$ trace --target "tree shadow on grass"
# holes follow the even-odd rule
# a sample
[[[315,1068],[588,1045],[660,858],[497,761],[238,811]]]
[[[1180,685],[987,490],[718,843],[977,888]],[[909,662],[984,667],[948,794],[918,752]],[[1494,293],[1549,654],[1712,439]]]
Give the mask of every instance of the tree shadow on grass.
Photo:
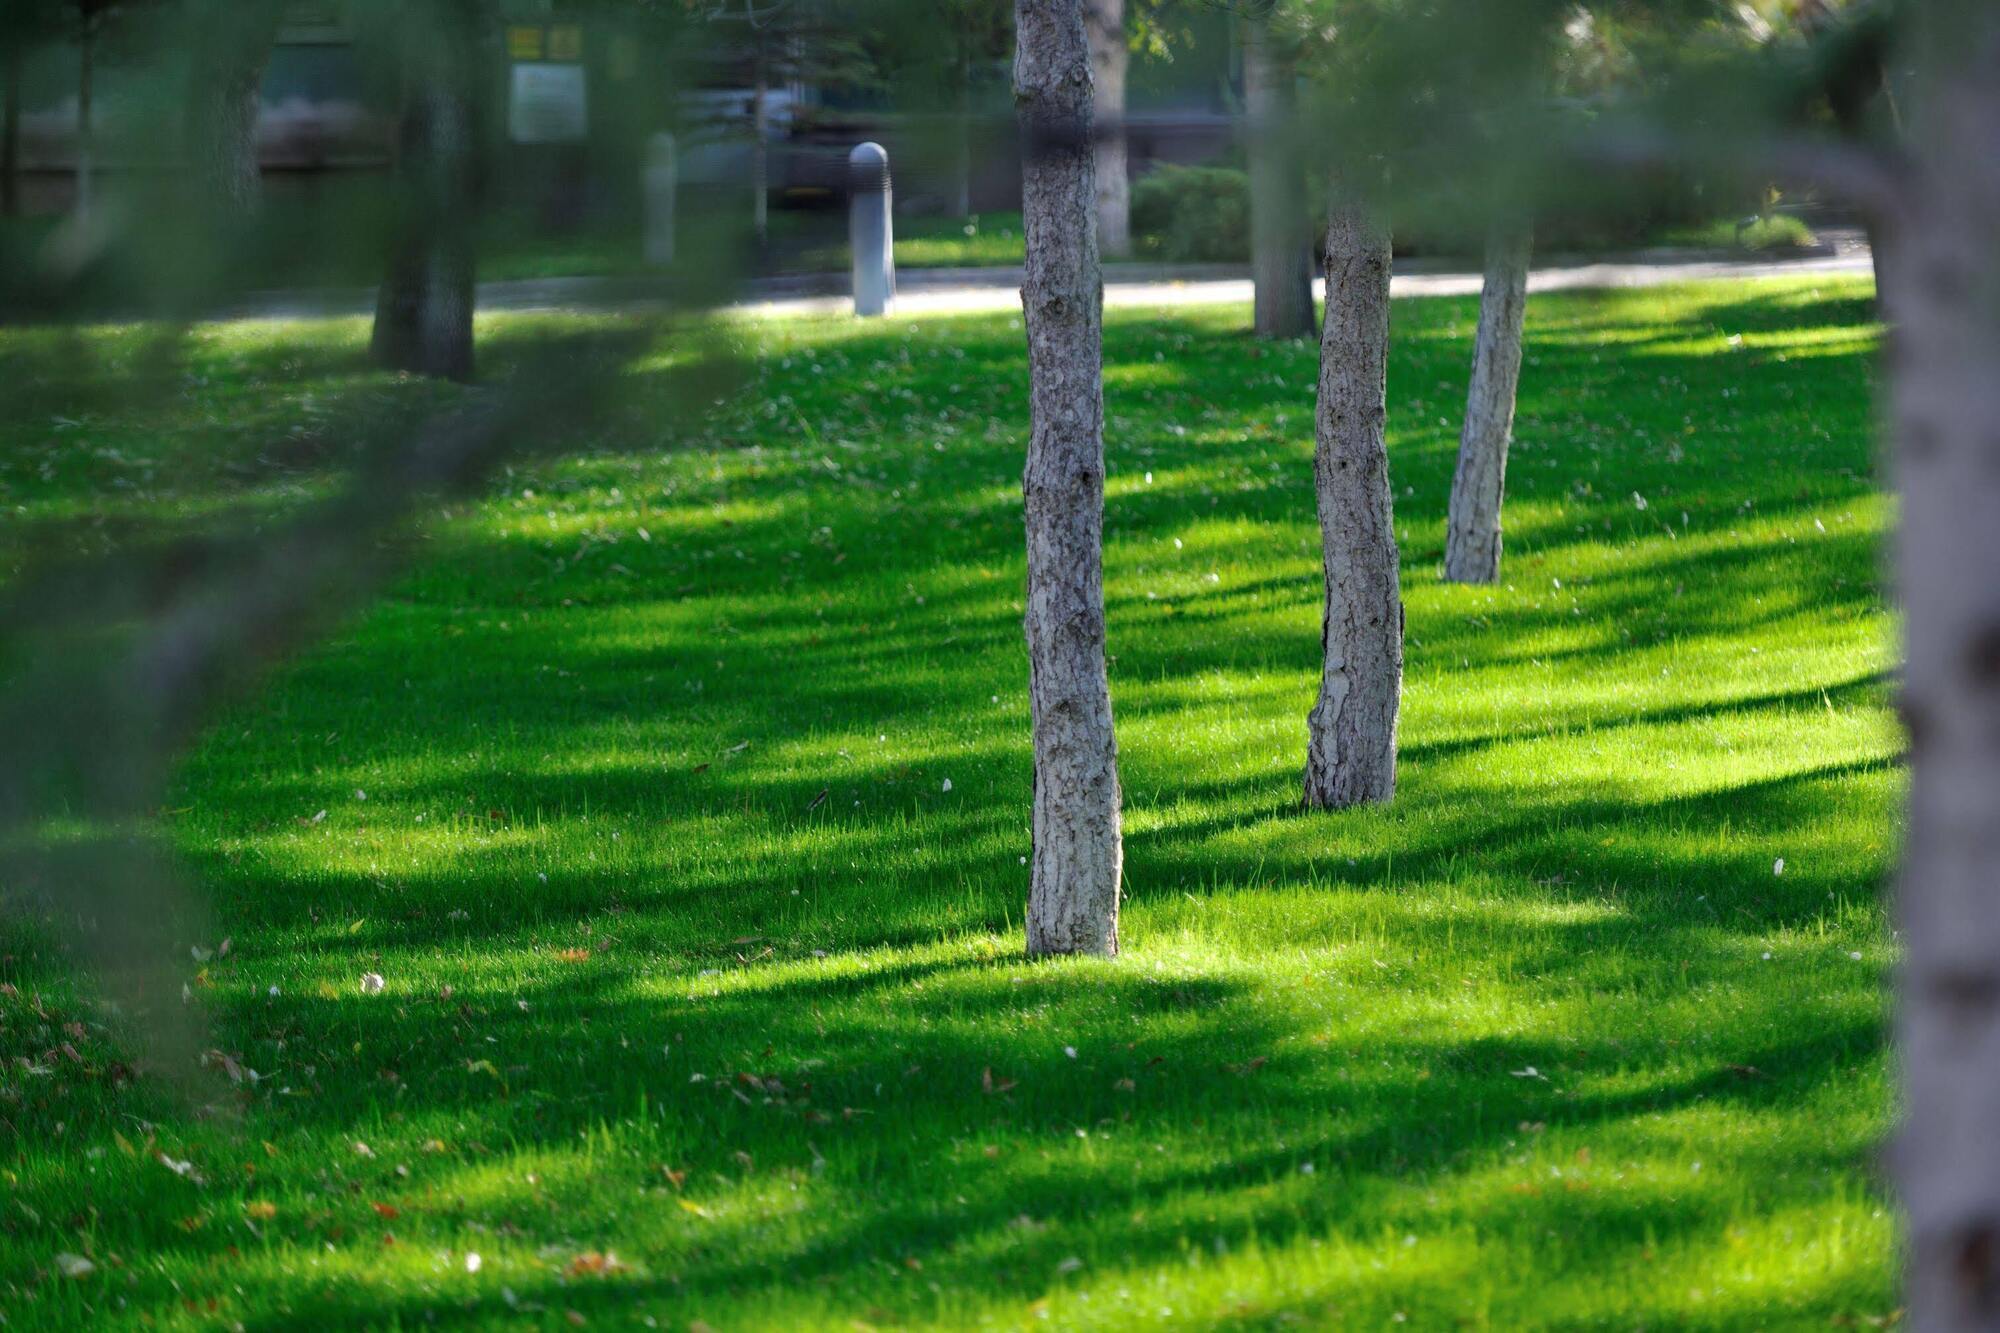
[[[1879,1056],[1879,1026],[1782,988],[1762,987],[1759,1025],[1633,1087],[1613,1075],[1652,1056],[1612,1036],[1439,1040],[1377,1036],[1316,1048],[1310,1016],[1226,982],[1113,972],[1013,985],[1008,965],[901,970],[834,989],[810,979],[689,1003],[639,1004],[604,977],[537,991],[530,1017],[493,1021],[513,1079],[497,1112],[479,1076],[438,1075],[403,1099],[378,1083],[339,1088],[263,1122],[280,1139],[370,1133],[381,1161],[335,1169],[323,1233],[342,1246],[376,1243],[362,1201],[388,1189],[422,1195],[398,1225],[405,1244],[456,1244],[466,1217],[528,1220],[555,1208],[579,1247],[617,1241],[639,1268],[601,1280],[564,1280],[566,1253],[510,1280],[517,1298],[608,1317],[634,1300],[658,1300],[688,1316],[746,1315],[805,1285],[853,1316],[878,1303],[918,1317],[928,1297],[898,1289],[911,1272],[981,1299],[1020,1306],[1063,1288],[1066,1262],[1131,1270],[1183,1263],[1190,1245],[1215,1255],[1257,1243],[1277,1250],[1311,1237],[1471,1224],[1498,1235],[1595,1224],[1588,1267],[1601,1273],[1658,1246],[1694,1241],[1730,1219],[1726,1204],[1695,1197],[1627,1197],[1598,1172],[1575,1172],[1600,1191],[1576,1197],[1508,1158],[1529,1125],[1566,1143],[1626,1132],[1694,1108],[1751,1126],[1789,1113]],[[390,1021],[350,1000],[289,1006],[287,1028],[405,1050],[412,1070],[445,1069],[488,1025],[431,1019],[419,1003]],[[454,1118],[485,1143],[535,1144],[546,1185],[518,1184],[469,1212],[454,1176],[486,1174],[457,1143],[445,1160],[418,1167],[422,1186],[394,1184],[391,1146]],[[1774,1195],[1798,1195],[1778,1174],[1852,1170],[1867,1145],[1834,1134],[1806,1147],[1786,1137],[1741,1153],[1736,1169],[1770,1175]],[[319,1309],[352,1320],[492,1318],[492,1298],[464,1307],[349,1283]],[[686,1060],[710,1073],[702,1085],[644,1073],[615,1039],[635,1027],[695,1034]],[[659,1122],[622,1129],[585,1176],[564,1185],[564,1143],[652,1091]],[[806,1214],[778,1227],[758,1221],[759,1181],[796,1186]],[[589,1084],[537,1099],[528,1083],[569,1062],[600,1073]],[[882,1189],[915,1170],[928,1182],[920,1197]],[[678,1189],[659,1182],[654,1153],[687,1174]],[[1020,1019],[1053,1013],[1054,1029],[1015,1035]],[[1265,1125],[1289,1126],[1282,1148],[1267,1142]],[[1669,951],[1701,951],[1698,939],[1671,938]],[[833,1052],[823,1064],[799,1063],[804,1051]],[[1248,1052],[1274,1052],[1269,1061],[1245,1069]],[[145,1241],[185,1246],[169,1229]],[[992,1093],[980,1069],[1012,1085]]]

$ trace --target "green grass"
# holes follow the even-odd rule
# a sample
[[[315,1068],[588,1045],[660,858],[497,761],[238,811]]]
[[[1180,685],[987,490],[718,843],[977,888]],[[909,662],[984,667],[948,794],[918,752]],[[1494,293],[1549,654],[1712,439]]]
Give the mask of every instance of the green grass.
[[[416,1326],[750,1328],[1007,1327],[1821,1328],[1894,1310],[1896,1220],[1872,1161],[1891,1117],[1883,988],[1893,960],[1878,889],[1894,854],[1899,742],[1886,701],[1893,628],[1874,580],[1890,507],[1871,481],[1872,319],[1862,286],[1839,280],[1538,296],[1532,304],[1501,587],[1447,588],[1437,573],[1475,303],[1398,301],[1389,419],[1410,639],[1399,798],[1391,808],[1310,816],[1295,809],[1320,610],[1310,470],[1314,348],[1248,342],[1240,308],[1109,314],[1107,594],[1130,875],[1120,961],[1030,964],[1020,956],[1029,784],[1019,493],[1025,395],[1021,332],[1007,317],[742,324],[758,359],[742,392],[692,437],[628,413],[592,452],[516,472],[485,502],[456,507],[421,568],[210,735],[184,766],[163,827],[213,907],[201,944],[231,952],[187,969],[216,1046],[264,1075],[252,1088],[203,1073],[204,1115],[105,1072],[125,1053],[38,928],[9,926],[0,965],[0,1304],[12,1327]],[[173,420],[125,415],[107,389],[139,335],[0,335],[9,372],[41,366],[35,407],[6,425],[0,492],[13,535],[87,549],[124,523],[167,530],[312,493],[316,475],[243,465],[304,404],[419,394],[365,369],[359,323],[207,328]],[[484,321],[496,357],[535,323]],[[97,1262],[80,1281],[52,1275],[61,1251]]]

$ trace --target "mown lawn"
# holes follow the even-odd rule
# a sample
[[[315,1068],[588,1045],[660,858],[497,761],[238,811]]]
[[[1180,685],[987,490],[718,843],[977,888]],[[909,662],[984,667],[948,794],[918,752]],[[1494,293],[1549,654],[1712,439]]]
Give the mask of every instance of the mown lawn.
[[[1872,318],[1860,284],[1786,281],[1534,298],[1501,588],[1444,587],[1437,574],[1475,302],[1397,302],[1390,425],[1410,638],[1399,797],[1393,808],[1329,815],[1295,809],[1320,603],[1310,466],[1315,348],[1251,344],[1241,308],[1111,313],[1107,335],[1109,628],[1127,810],[1123,959],[1031,964],[1020,955],[1030,781],[1018,489],[1025,395],[1022,335],[1008,317],[743,324],[753,375],[704,427],[672,430],[634,409],[583,455],[527,468],[441,524],[420,569],[205,739],[161,820],[212,916],[174,941],[215,1046],[260,1075],[242,1087],[209,1070],[201,1109],[107,1072],[132,1056],[34,922],[0,938],[0,1305],[11,1329],[107,1322],[152,1326],[1169,1327],[1864,1328],[1895,1311],[1896,1222],[1875,1158],[1892,1115],[1883,990],[1894,958],[1881,900],[1902,779],[1888,696],[1894,629],[1876,579],[1889,506],[1872,481]],[[0,554],[12,580],[22,537],[81,547],[311,493],[316,475],[235,466],[316,405],[415,393],[365,369],[360,322],[203,329],[172,418],[127,415],[106,392],[140,336],[0,334],[0,372],[36,375],[35,408],[0,427]],[[486,322],[496,357],[536,323]],[[58,1276],[59,1252],[92,1260],[87,1277]]]

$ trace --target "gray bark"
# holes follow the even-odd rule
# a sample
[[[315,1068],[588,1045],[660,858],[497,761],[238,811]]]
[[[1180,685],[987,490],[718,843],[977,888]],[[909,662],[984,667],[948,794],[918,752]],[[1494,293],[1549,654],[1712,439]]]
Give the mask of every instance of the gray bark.
[[[1244,58],[1251,223],[1251,258],[1254,290],[1253,329],[1258,337],[1290,339],[1310,336],[1314,331],[1310,245],[1303,172],[1292,137],[1296,124],[1296,75],[1292,62],[1274,47],[1267,19],[1255,16],[1246,21]]]
[[[1101,350],[1102,289],[1093,213],[1092,78],[1080,0],[1017,0],[1016,94],[1024,141],[1023,202],[1026,253],[1023,302],[1030,359],[1031,433],[1023,484],[1027,543],[1026,637],[1029,651],[1034,764],[1033,844],[1026,940],[1030,954],[1117,953],[1117,913],[1122,861],[1120,791],[1107,671],[1102,576],[1104,468]]]
[[[1311,808],[1334,808],[1390,800],[1394,794],[1397,726],[1403,661],[1403,617],[1385,437],[1390,251],[1388,233],[1359,204],[1336,200],[1327,236],[1327,295],[1322,337],[1316,427],[1315,478],[1324,560],[1323,678],[1310,719],[1303,801]]]
[[[1502,510],[1507,459],[1515,411],[1522,352],[1531,233],[1523,223],[1496,222],[1487,240],[1485,271],[1470,384],[1448,514],[1445,568],[1446,580],[1465,583],[1490,583],[1498,580],[1502,545]]]
[[[1899,893],[1902,966],[1898,1027],[1904,1115],[1894,1162],[1907,1218],[1907,1300],[1915,1330],[2000,1329],[2000,576],[2000,150],[2000,8],[1985,0],[1929,0],[1915,7],[1919,29],[1910,163],[1894,184],[1902,206],[1883,260],[1890,339],[1892,462],[1901,504],[1895,558],[1906,651],[1902,704],[1909,735],[1909,807]]]
[[[1131,253],[1129,187],[1125,117],[1125,89],[1129,52],[1124,21],[1125,0],[1082,0],[1094,79],[1093,112],[1097,136],[1095,160],[1095,199],[1098,244],[1104,257],[1125,258]]]

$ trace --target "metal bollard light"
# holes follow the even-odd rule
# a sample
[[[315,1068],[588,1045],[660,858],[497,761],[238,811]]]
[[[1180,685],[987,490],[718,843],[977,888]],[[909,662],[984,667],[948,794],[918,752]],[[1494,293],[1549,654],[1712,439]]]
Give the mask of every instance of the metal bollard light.
[[[642,177],[644,200],[644,260],[649,266],[670,266],[675,258],[676,239],[677,143],[672,132],[662,132],[652,136]]]
[[[853,148],[848,159],[850,198],[850,242],[854,313],[861,318],[886,314],[893,300],[895,283],[891,215],[892,192],[886,151],[877,143],[867,141]]]

